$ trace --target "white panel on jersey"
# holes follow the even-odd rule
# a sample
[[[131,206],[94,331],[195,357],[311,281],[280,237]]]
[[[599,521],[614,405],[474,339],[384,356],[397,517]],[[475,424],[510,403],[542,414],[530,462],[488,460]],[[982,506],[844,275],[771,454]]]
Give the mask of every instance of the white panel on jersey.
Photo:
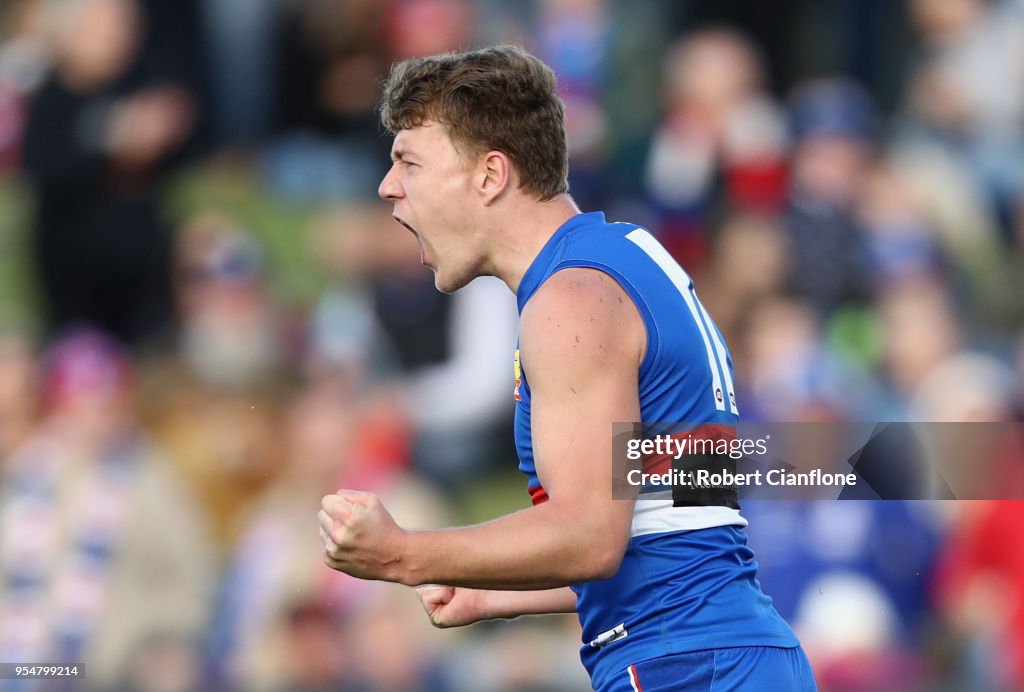
[[[729,367],[724,345],[717,330],[713,328],[713,324],[711,319],[701,302],[697,299],[696,304],[704,317],[706,323],[716,350],[718,361],[721,366],[722,372],[725,379],[725,384],[731,412],[738,415],[735,393],[732,377]]]
[[[672,499],[638,499],[635,504],[631,529],[631,537],[684,530],[692,530],[731,525],[745,527],[748,523],[737,509],[720,506],[674,507]]]
[[[692,282],[689,276],[660,243],[646,229],[638,228],[625,236],[639,247],[657,264],[673,283],[684,300],[696,324],[704,342],[712,378],[713,396],[717,410],[726,411],[726,399],[728,399],[730,408],[733,413],[737,412],[734,402],[735,396],[724,356],[724,346],[719,346],[717,333],[713,331],[710,337],[704,322],[703,309],[692,290]],[[728,391],[724,390],[720,373],[724,373],[728,380]],[[715,339],[716,343],[713,347],[711,337]],[[721,370],[718,365],[720,358]]]

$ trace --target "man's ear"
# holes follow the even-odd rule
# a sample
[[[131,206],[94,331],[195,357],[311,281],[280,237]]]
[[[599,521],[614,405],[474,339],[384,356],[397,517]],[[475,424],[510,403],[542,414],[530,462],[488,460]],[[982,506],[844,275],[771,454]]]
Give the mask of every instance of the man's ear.
[[[499,151],[489,151],[483,156],[477,178],[478,184],[478,191],[481,195],[485,204],[489,205],[514,183],[513,177],[515,172],[507,155]]]

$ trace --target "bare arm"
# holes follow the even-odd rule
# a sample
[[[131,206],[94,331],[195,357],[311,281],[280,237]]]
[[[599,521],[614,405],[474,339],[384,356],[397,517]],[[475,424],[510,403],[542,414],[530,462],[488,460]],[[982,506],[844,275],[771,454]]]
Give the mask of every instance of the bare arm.
[[[372,494],[344,491],[325,497],[320,519],[326,562],[332,567],[363,578],[383,579],[411,585],[442,584],[483,589],[522,590],[549,589],[612,576],[617,570],[629,538],[632,502],[612,499],[612,421],[639,421],[638,368],[645,346],[644,324],[631,300],[614,280],[597,270],[574,268],[557,273],[535,293],[522,317],[520,357],[530,379],[534,454],[539,475],[550,501],[477,526],[431,531],[405,531],[398,527]]]
[[[424,585],[415,588],[424,607],[434,626],[441,628],[461,626],[488,619],[510,619],[525,615],[535,615],[576,612],[576,596],[568,586],[556,589],[533,591],[494,591],[435,585]]]

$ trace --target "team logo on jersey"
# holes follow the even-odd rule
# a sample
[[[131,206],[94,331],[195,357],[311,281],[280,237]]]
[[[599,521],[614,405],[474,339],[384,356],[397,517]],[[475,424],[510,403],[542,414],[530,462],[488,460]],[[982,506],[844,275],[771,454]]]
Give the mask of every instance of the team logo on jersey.
[[[515,386],[513,396],[516,401],[522,401],[520,390],[522,382],[522,377],[520,361],[520,353],[519,349],[516,349],[514,355],[514,370]]]

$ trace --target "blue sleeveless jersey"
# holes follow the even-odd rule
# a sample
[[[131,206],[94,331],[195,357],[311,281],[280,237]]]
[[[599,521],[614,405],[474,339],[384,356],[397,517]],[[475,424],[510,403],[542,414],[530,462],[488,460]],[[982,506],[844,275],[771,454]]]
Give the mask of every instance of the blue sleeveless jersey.
[[[738,509],[725,506],[673,507],[672,499],[642,499],[636,501],[629,544],[617,574],[610,579],[574,585],[583,633],[582,659],[596,688],[604,687],[634,663],[669,654],[713,648],[757,645],[796,647],[799,642],[756,582],[756,563],[741,528],[747,524]],[[631,297],[645,323],[648,347],[639,372],[639,398],[643,422],[680,422],[735,427],[738,420],[731,359],[720,332],[696,297],[691,279],[649,232],[632,224],[607,223],[602,212],[575,215],[555,232],[525,273],[516,295],[520,314],[532,295],[553,273],[568,267],[591,267],[612,276]],[[535,469],[532,444],[528,371],[520,365],[517,351],[515,440],[520,463],[535,505],[548,499]]]

